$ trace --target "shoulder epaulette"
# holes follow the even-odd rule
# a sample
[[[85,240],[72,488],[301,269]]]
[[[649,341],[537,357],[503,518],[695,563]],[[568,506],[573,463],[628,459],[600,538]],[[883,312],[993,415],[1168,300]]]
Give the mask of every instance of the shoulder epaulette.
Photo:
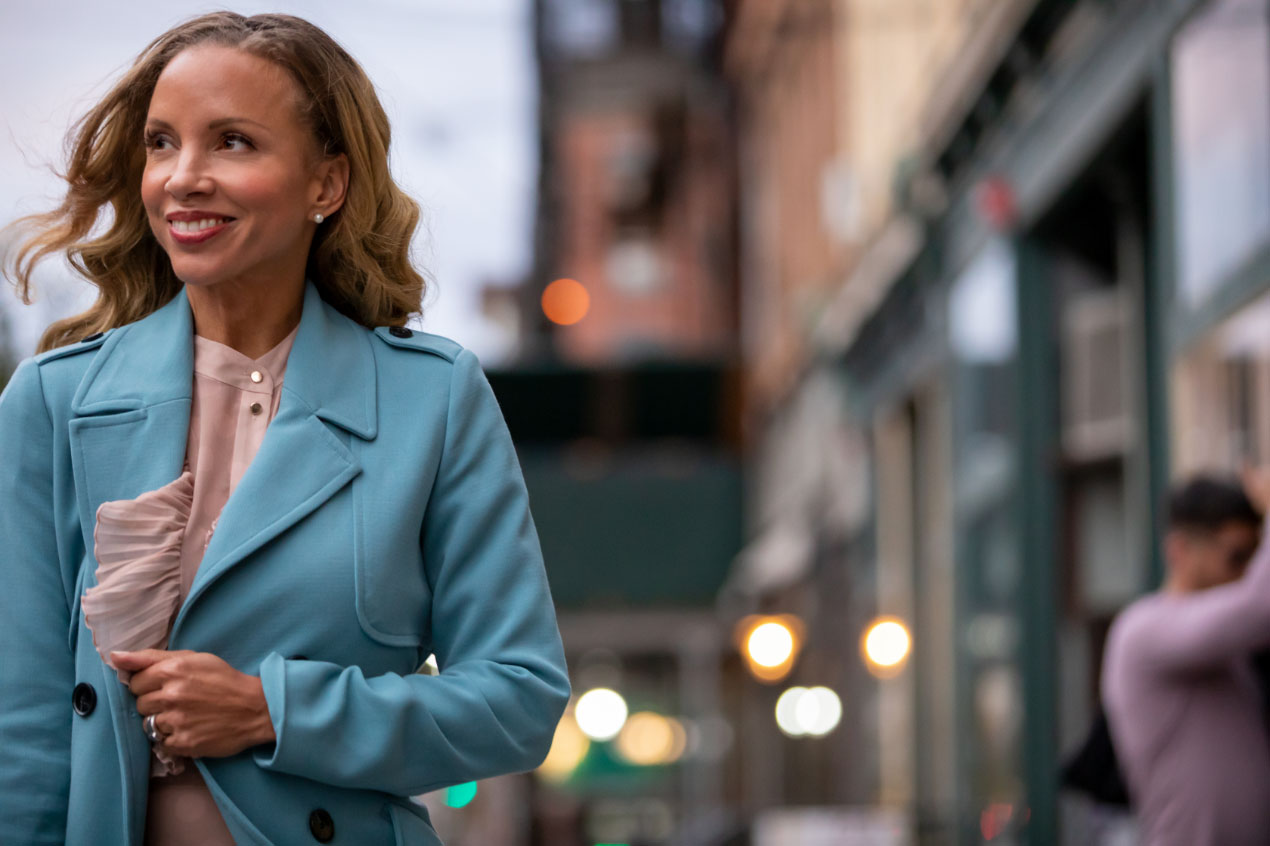
[[[42,364],[48,361],[97,348],[106,340],[112,330],[93,333],[76,342],[74,342],[45,351],[34,356],[36,364]]]
[[[463,348],[460,344],[447,337],[405,327],[393,326],[380,326],[373,329],[375,335],[392,346],[431,353],[452,362],[456,359]]]

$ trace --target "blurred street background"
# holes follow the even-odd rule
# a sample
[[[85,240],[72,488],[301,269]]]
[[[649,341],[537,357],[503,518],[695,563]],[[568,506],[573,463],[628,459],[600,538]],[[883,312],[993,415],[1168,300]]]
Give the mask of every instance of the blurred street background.
[[[1104,640],[1115,612],[1161,581],[1162,495],[1172,478],[1270,459],[1270,4],[1263,0],[547,0],[315,3],[231,4],[234,9],[302,14],[343,42],[377,82],[394,125],[394,168],[425,209],[417,260],[435,283],[421,328],[455,338],[481,356],[519,449],[576,692],[542,768],[421,796],[447,846],[821,846],[1134,844],[1132,818],[1061,789],[1059,773],[1094,718]],[[62,1],[0,11],[0,70],[26,83],[0,91],[0,223],[48,205],[58,185],[48,172],[67,126],[154,35],[211,4],[142,1],[119,8]],[[35,307],[2,298],[3,379],[50,321],[88,306],[94,291],[50,261]]]

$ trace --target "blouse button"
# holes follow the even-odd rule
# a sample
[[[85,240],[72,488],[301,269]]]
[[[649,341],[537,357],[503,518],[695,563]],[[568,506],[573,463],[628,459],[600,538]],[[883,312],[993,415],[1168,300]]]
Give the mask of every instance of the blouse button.
[[[259,415],[262,411],[262,407],[261,403],[257,402],[253,402],[250,406],[250,410],[253,415]]]
[[[261,372],[257,370],[253,370],[250,375],[251,380],[256,383],[259,383],[263,381],[263,376]]]

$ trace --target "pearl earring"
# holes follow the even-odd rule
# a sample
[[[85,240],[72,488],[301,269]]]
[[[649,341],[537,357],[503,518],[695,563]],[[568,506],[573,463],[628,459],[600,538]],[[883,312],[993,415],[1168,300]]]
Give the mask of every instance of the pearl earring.
[[[315,213],[313,218],[315,223],[320,224],[324,220],[324,216],[320,213]]]

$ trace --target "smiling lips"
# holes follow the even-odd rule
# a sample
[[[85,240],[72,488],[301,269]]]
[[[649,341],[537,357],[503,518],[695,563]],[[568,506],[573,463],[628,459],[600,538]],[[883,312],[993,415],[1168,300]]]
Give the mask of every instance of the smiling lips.
[[[227,217],[188,212],[177,212],[168,217],[169,231],[176,242],[183,244],[195,244],[207,241],[225,229],[235,219]]]

